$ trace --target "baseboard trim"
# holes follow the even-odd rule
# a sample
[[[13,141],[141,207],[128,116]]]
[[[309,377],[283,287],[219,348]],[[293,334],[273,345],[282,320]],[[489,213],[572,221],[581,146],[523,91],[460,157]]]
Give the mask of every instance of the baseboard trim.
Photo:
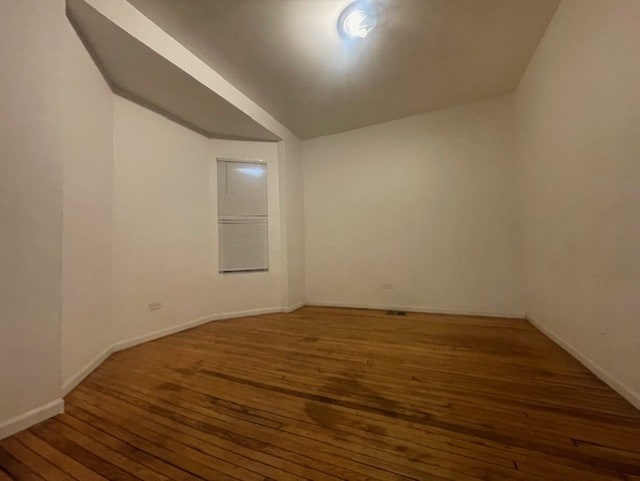
[[[535,327],[576,359],[597,377],[605,383],[624,398],[637,409],[640,410],[640,394],[618,381],[607,371],[581,352],[571,344],[564,340],[556,333],[552,330],[542,325],[541,323],[530,316],[527,316],[527,320]]]
[[[237,311],[210,315],[190,321],[186,323],[162,329],[126,340],[115,343],[112,347],[112,352],[116,352],[180,332],[186,330],[194,328],[212,321],[267,314],[282,312],[284,308],[276,307],[268,308],[241,311]]]
[[[466,310],[443,308],[416,306],[397,305],[367,304],[331,302],[319,301],[308,301],[307,305],[311,306],[330,307],[382,310],[398,310],[410,312],[415,312],[437,314],[460,315],[468,316],[491,317],[517,319],[526,319],[526,314],[522,312],[517,313],[513,312],[486,311],[478,310]]]
[[[55,416],[64,412],[64,401],[61,397],[52,401],[6,421],[0,424],[0,440],[17,433],[34,425],[44,421],[49,418]]]
[[[289,308],[275,307],[257,309],[241,311],[236,311],[205,316],[182,324],[162,329],[126,340],[116,342],[105,350],[86,365],[69,380],[63,384],[62,393],[63,397],[67,395],[90,374],[106,360],[111,354],[148,342],[196,327],[212,321],[268,314],[284,312],[289,312],[303,306],[305,302],[299,306],[293,306]]]
[[[86,365],[69,380],[63,383],[62,390],[62,397],[64,397],[68,394],[79,384],[92,372],[106,360],[113,352],[113,345],[107,348]]]
[[[292,305],[285,309],[284,310],[283,312],[287,313],[291,313],[307,305],[307,301],[303,301]]]

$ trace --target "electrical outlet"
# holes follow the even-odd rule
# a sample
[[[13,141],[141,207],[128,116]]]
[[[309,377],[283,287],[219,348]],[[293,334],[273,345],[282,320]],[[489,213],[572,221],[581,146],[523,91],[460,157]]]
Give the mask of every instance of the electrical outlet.
[[[388,290],[392,288],[392,284],[390,283],[386,283],[382,285],[382,288],[386,290]]]
[[[160,302],[152,302],[148,304],[149,311],[156,311],[162,309],[162,303]]]

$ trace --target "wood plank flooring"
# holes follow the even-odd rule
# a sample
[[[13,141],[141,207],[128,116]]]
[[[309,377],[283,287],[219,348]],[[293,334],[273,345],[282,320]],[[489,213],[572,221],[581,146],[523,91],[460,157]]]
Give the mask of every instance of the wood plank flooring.
[[[246,481],[283,480],[345,481],[372,480],[463,480],[640,480],[640,413],[527,322],[519,320],[420,314],[392,318],[378,311],[307,307],[290,314],[278,314],[215,322],[115,354],[66,398],[66,413],[0,442],[0,480],[157,481],[235,480]]]

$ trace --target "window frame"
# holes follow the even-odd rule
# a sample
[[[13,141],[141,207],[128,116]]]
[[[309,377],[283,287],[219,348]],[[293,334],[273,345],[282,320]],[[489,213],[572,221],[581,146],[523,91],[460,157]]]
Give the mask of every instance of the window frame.
[[[216,218],[217,232],[217,254],[218,274],[225,276],[232,275],[267,273],[270,271],[270,245],[269,240],[270,226],[269,203],[269,166],[267,161],[261,158],[240,158],[216,157]],[[226,163],[251,164],[264,166],[265,172],[265,188],[266,192],[265,205],[265,215],[233,216],[220,216],[220,209],[219,192],[220,186],[220,180],[218,177],[218,167],[222,163]],[[221,242],[220,224],[264,224],[266,227],[266,237],[265,241],[266,257],[266,268],[229,269],[224,271],[221,262]]]

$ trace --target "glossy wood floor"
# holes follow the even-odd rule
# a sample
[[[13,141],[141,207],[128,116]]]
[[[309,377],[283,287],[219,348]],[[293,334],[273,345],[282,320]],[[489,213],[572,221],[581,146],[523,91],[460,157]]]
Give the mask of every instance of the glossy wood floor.
[[[0,443],[0,480],[69,480],[318,480],[640,480],[640,413],[524,320],[410,314],[406,317],[388,317],[383,312],[307,307],[294,313],[220,321],[115,354],[66,398],[66,413]]]

